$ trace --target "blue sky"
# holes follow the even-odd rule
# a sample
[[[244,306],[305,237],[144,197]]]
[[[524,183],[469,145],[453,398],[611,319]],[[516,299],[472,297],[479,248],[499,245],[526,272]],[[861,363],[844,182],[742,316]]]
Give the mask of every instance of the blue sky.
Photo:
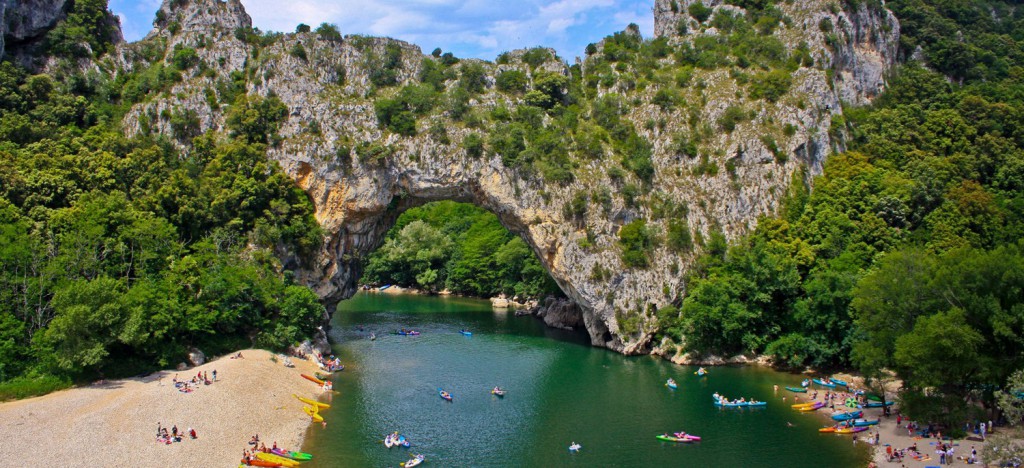
[[[347,0],[241,0],[256,27],[265,30],[292,32],[300,22],[315,27],[324,22],[337,24],[343,34],[361,34],[392,37],[417,44],[427,53],[438,47],[459,57],[472,57],[493,60],[501,52],[519,48],[538,46],[554,47],[566,61],[584,55],[585,46],[615,32],[623,30],[629,23],[638,23],[645,38],[653,33],[653,0],[401,0],[381,1]],[[109,0],[109,8],[120,16],[125,38],[130,41],[138,40],[150,31],[160,0]]]

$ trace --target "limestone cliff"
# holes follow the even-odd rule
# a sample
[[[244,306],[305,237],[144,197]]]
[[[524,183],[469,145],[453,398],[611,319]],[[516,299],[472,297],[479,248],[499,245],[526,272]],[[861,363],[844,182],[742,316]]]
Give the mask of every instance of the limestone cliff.
[[[762,72],[735,65],[692,69],[685,85],[676,75],[675,55],[655,56],[642,74],[633,64],[600,62],[601,50],[573,68],[550,55],[539,63],[521,50],[505,55],[498,64],[470,59],[447,65],[443,89],[451,97],[463,72],[479,65],[485,72],[481,91],[468,96],[468,117],[458,118],[452,109],[435,109],[417,118],[415,136],[396,133],[378,122],[373,100],[396,95],[401,84],[416,83],[425,63],[441,59],[424,55],[418,47],[390,39],[299,32],[277,36],[257,35],[238,0],[177,0],[165,2],[152,33],[141,43],[122,45],[105,65],[127,74],[172,59],[176,46],[194,48],[202,65],[184,71],[182,82],[134,107],[124,119],[129,132],[163,132],[187,146],[188,134],[178,134],[170,116],[187,112],[195,116],[200,130],[224,131],[227,103],[221,101],[231,84],[243,81],[248,94],[277,96],[289,107],[289,117],[279,132],[283,140],[268,151],[310,196],[328,237],[318,259],[299,259],[282,252],[299,279],[312,287],[330,304],[354,294],[361,258],[377,247],[402,210],[430,201],[448,199],[474,203],[495,213],[506,227],[523,237],[568,297],[577,305],[593,344],[626,353],[648,352],[657,327],[652,312],[680,298],[685,274],[696,253],[672,251],[661,241],[646,252],[648,267],[627,267],[622,260],[618,230],[638,218],[663,238],[673,218],[681,218],[699,241],[718,231],[731,239],[752,229],[760,216],[774,213],[793,178],[802,172],[815,175],[836,144],[829,132],[844,103],[867,103],[884,85],[884,73],[894,62],[899,27],[888,10],[860,7],[854,11],[832,10],[826,1],[779,3],[786,18],[769,33],[789,50],[807,51],[787,77],[791,82],[782,95],[763,98],[747,88]],[[596,143],[596,157],[580,157],[580,140],[567,144],[573,176],[556,184],[531,171],[508,166],[489,143],[479,155],[466,149],[474,136],[492,132],[503,109],[515,108],[531,96],[497,90],[496,77],[508,70],[519,70],[535,88],[541,76],[594,77],[577,105],[587,126],[595,100],[616,97],[622,117],[651,148],[652,177],[646,182],[620,170],[620,159],[605,139]],[[675,48],[719,35],[716,29],[687,16],[689,2],[655,1],[656,34]],[[385,61],[395,86],[374,85]],[[699,136],[694,152],[680,150],[679,140]],[[581,211],[565,209],[582,195],[591,203]],[[743,14],[737,7],[707,2],[715,8]],[[538,125],[555,126],[552,115],[543,115]],[[597,203],[600,190],[611,195]]]
[[[31,0],[27,1],[3,0],[0,3],[0,59],[4,56],[5,50],[8,44],[17,44],[31,41],[39,38],[52,28],[65,14],[66,0]]]

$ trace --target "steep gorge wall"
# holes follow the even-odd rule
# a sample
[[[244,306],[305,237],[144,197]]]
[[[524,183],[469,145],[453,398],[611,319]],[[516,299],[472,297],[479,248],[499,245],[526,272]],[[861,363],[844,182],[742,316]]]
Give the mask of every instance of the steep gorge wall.
[[[655,93],[671,79],[630,87],[625,79],[596,88],[597,95],[620,94],[628,105],[623,115],[652,146],[655,174],[637,204],[620,196],[624,183],[608,173],[620,164],[608,147],[604,158],[588,159],[575,156],[574,180],[566,184],[546,183],[537,175],[506,167],[498,153],[471,158],[462,144],[468,134],[486,134],[488,124],[467,124],[438,109],[419,119],[417,136],[400,136],[380,126],[374,113],[373,98],[392,95],[396,89],[372,87],[369,74],[390,45],[402,51],[396,77],[399,84],[416,82],[425,56],[418,47],[389,39],[347,36],[342,40],[328,40],[313,33],[287,34],[262,48],[245,41],[236,32],[252,25],[238,0],[180,0],[165,3],[156,29],[141,43],[123,45],[107,65],[124,71],[148,67],[145,46],[159,43],[166,51],[159,60],[169,60],[177,44],[196,48],[203,66],[187,72],[184,80],[165,93],[136,106],[124,119],[129,132],[153,131],[175,136],[168,114],[192,111],[202,130],[224,131],[227,106],[213,103],[232,73],[245,75],[249,94],[278,96],[288,107],[290,116],[279,131],[283,139],[267,153],[309,194],[328,237],[317,259],[299,259],[285,253],[286,265],[330,304],[354,294],[361,259],[377,247],[402,210],[428,201],[447,199],[471,202],[494,212],[506,227],[523,237],[565,293],[579,306],[592,343],[626,353],[648,352],[656,327],[652,312],[680,298],[685,274],[696,253],[678,254],[661,245],[650,252],[648,268],[629,268],[620,260],[619,228],[641,218],[656,232],[666,233],[669,221],[655,213],[667,206],[681,206],[694,236],[706,238],[715,230],[732,239],[753,229],[758,217],[774,213],[795,175],[820,173],[823,160],[838,145],[828,133],[844,102],[865,104],[884,86],[884,72],[894,63],[898,26],[888,10],[832,11],[827,1],[779,3],[791,22],[773,34],[792,50],[806,41],[815,63],[795,70],[788,93],[773,102],[750,98],[728,68],[695,71],[694,79],[702,84],[678,90],[681,105],[669,109],[653,104]],[[472,96],[471,109],[485,110],[522,103],[522,97],[498,92],[493,84],[499,71],[521,69],[530,79],[546,72],[570,74],[567,64],[550,59],[535,69],[522,61],[523,51],[514,51],[503,65],[464,59],[456,68],[479,62],[487,72],[485,92]],[[655,1],[656,33],[675,45],[718,33],[685,14],[687,2]],[[715,130],[701,145],[702,159],[683,157],[673,146],[673,135],[689,131],[689,120],[715,125],[729,107],[742,107],[746,118],[732,131]],[[576,196],[599,187],[608,187],[614,195],[606,211],[592,206],[577,220],[563,209]],[[835,38],[822,31],[820,24],[826,15],[835,26]],[[731,168],[713,174],[698,169],[700,164]],[[437,123],[444,129],[444,139],[426,130]],[[679,21],[687,22],[687,34],[677,34]],[[768,148],[765,136],[770,135],[779,148]],[[291,53],[301,43],[306,58]],[[672,56],[660,60],[671,68]],[[456,86],[455,80],[446,81],[449,90]],[[584,74],[591,61],[580,63]],[[364,157],[371,147],[377,156]]]

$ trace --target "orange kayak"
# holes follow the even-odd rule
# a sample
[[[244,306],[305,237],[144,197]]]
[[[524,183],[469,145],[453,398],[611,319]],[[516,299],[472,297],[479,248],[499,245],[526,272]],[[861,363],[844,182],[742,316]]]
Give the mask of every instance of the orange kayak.
[[[305,374],[301,374],[301,378],[302,377],[313,382],[318,384],[319,385],[323,385],[324,381],[320,379],[317,379],[316,377]]]

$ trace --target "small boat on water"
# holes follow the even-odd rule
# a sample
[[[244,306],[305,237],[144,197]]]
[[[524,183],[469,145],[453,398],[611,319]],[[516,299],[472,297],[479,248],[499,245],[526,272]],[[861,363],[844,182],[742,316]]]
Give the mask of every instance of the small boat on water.
[[[466,330],[460,330],[460,332],[459,333],[465,336],[472,336],[472,332],[470,332]]]
[[[838,414],[832,416],[832,419],[838,421],[843,421],[860,418],[864,415],[862,411],[852,411]]]
[[[403,330],[398,330],[393,333],[393,334],[397,335],[406,336],[415,336],[420,335],[420,332],[412,330],[407,330],[401,329]]]
[[[673,435],[678,438],[686,438],[695,441],[700,441],[702,437],[682,432],[677,432],[673,434]]]
[[[376,340],[376,335],[373,333],[370,334],[370,339],[371,341]]]
[[[496,395],[494,396],[502,397],[505,395],[506,391],[496,386],[491,390],[491,394]]]
[[[675,390],[673,389],[677,389],[677,384],[675,380],[670,378],[671,379],[668,379],[665,385],[669,388]]]
[[[696,440],[683,437],[678,437],[666,434],[656,435],[656,439],[667,442],[684,443],[691,443]]]
[[[397,431],[386,436],[383,442],[386,448],[391,448],[400,445],[400,437]]]
[[[400,466],[407,468],[413,467],[421,464],[425,459],[425,455],[420,454],[406,462],[400,463]]]
[[[438,388],[439,396],[443,399],[448,401],[450,402],[454,401],[452,396],[449,392],[445,391],[442,389]]]
[[[801,393],[806,393],[808,389],[801,387],[792,387],[788,386],[784,388],[792,392]]]
[[[717,395],[713,397],[714,399],[714,405],[722,407],[762,407],[767,406],[767,402],[759,401],[755,400],[735,401],[730,402],[726,398]]]
[[[569,451],[574,453],[579,451],[582,447],[581,445],[574,442],[572,442],[572,443],[569,447]]]
[[[701,376],[701,377],[706,375],[707,373],[706,369],[702,367],[701,367],[696,371],[693,373],[696,375]]]

